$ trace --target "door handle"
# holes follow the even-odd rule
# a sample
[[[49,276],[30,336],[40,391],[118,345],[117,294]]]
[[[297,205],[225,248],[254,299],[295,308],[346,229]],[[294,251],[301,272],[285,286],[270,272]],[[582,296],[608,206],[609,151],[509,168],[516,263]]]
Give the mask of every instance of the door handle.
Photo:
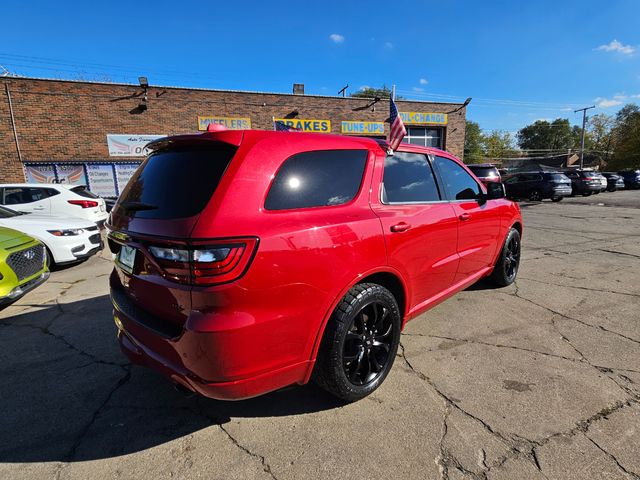
[[[397,224],[390,227],[391,232],[397,233],[402,232],[404,232],[411,228],[411,225],[408,224],[404,222],[401,222]]]
[[[471,219],[471,215],[468,213],[463,213],[459,215],[459,220],[464,221],[470,220]]]
[[[41,206],[37,206],[32,208],[34,209],[32,210],[43,210],[46,208]]]

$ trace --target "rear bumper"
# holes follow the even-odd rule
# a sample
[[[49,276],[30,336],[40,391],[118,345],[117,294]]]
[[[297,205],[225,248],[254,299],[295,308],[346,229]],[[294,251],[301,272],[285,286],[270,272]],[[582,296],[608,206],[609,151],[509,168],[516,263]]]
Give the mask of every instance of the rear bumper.
[[[253,377],[224,382],[208,382],[198,377],[183,367],[172,363],[146,347],[118,325],[118,337],[120,348],[130,361],[136,364],[148,367],[167,377],[173,382],[181,385],[191,391],[213,399],[222,400],[240,400],[255,397],[296,383],[300,383],[310,367],[310,362],[304,362],[261,374]],[[118,324],[119,312],[113,311]]]
[[[184,327],[154,316],[135,305],[121,288],[112,286],[111,295],[115,323],[118,329],[118,339],[122,352],[134,363],[151,368],[190,390],[211,398],[222,400],[238,400],[253,397],[291,385],[305,383],[312,362],[295,358],[284,358],[277,351],[286,341],[279,334],[278,342],[265,336],[259,322],[249,321],[248,316],[239,312],[227,316],[215,311],[208,316],[196,311],[190,313]],[[197,327],[203,323],[214,323],[214,328],[205,331]]]

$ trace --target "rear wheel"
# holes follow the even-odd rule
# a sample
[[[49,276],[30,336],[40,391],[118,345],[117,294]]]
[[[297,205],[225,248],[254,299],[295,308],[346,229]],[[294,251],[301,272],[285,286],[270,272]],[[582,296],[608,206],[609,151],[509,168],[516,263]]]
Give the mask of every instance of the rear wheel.
[[[509,232],[490,278],[493,282],[499,286],[507,286],[511,284],[515,281],[519,267],[521,246],[520,235],[517,229],[511,228]]]
[[[593,193],[589,191],[590,192],[582,192],[582,196],[585,197],[587,197],[591,195]]]
[[[335,309],[325,330],[313,373],[313,379],[319,386],[340,399],[351,402],[361,399],[373,392],[385,379],[393,364],[400,339],[401,317],[397,303],[390,291],[379,285],[371,283],[363,283],[355,286],[348,292]]]
[[[542,201],[542,196],[540,191],[538,190],[532,190],[529,195],[529,200],[532,201]]]
[[[550,199],[554,202],[559,202],[563,200],[563,197],[559,196],[557,197],[553,197]]]

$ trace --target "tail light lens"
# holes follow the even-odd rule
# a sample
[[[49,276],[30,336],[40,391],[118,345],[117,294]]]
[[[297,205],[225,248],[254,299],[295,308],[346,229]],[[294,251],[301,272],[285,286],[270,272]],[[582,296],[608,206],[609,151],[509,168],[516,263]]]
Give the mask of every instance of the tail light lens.
[[[98,207],[98,202],[90,200],[68,200],[69,205],[70,204],[79,206],[84,209],[87,208],[93,208]]]
[[[255,252],[258,242],[258,238],[243,238],[229,240],[208,242],[202,245],[190,245],[183,248],[174,248],[153,246],[147,248],[167,276],[177,281],[200,285],[212,285],[234,281],[244,273]]]

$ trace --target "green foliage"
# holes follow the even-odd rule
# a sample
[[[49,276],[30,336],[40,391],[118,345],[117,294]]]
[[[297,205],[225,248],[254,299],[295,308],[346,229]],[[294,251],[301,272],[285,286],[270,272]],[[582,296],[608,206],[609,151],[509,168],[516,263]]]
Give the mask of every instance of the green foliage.
[[[608,166],[609,169],[614,170],[633,168],[640,168],[640,107],[633,104],[628,104],[617,113],[614,126],[611,132],[612,142],[614,145],[614,152]]]
[[[488,134],[483,134],[478,123],[467,120],[465,135],[464,160],[467,163],[481,163],[514,155],[513,142],[511,136],[508,132],[502,133],[497,130],[493,131]]]
[[[568,119],[557,118],[552,123],[545,120],[539,120],[519,130],[517,134],[517,141],[520,148],[526,150],[559,150],[580,148],[581,127],[571,127]]]
[[[361,89],[356,92],[350,93],[350,97],[369,98],[373,98],[378,97],[382,99],[389,99],[391,96],[391,89],[384,85],[380,88],[366,87]],[[402,99],[403,97],[396,95],[396,99]]]
[[[484,153],[483,136],[479,124],[475,122],[467,120],[466,123],[465,137],[464,154],[464,159],[466,163],[483,163],[485,155]]]

